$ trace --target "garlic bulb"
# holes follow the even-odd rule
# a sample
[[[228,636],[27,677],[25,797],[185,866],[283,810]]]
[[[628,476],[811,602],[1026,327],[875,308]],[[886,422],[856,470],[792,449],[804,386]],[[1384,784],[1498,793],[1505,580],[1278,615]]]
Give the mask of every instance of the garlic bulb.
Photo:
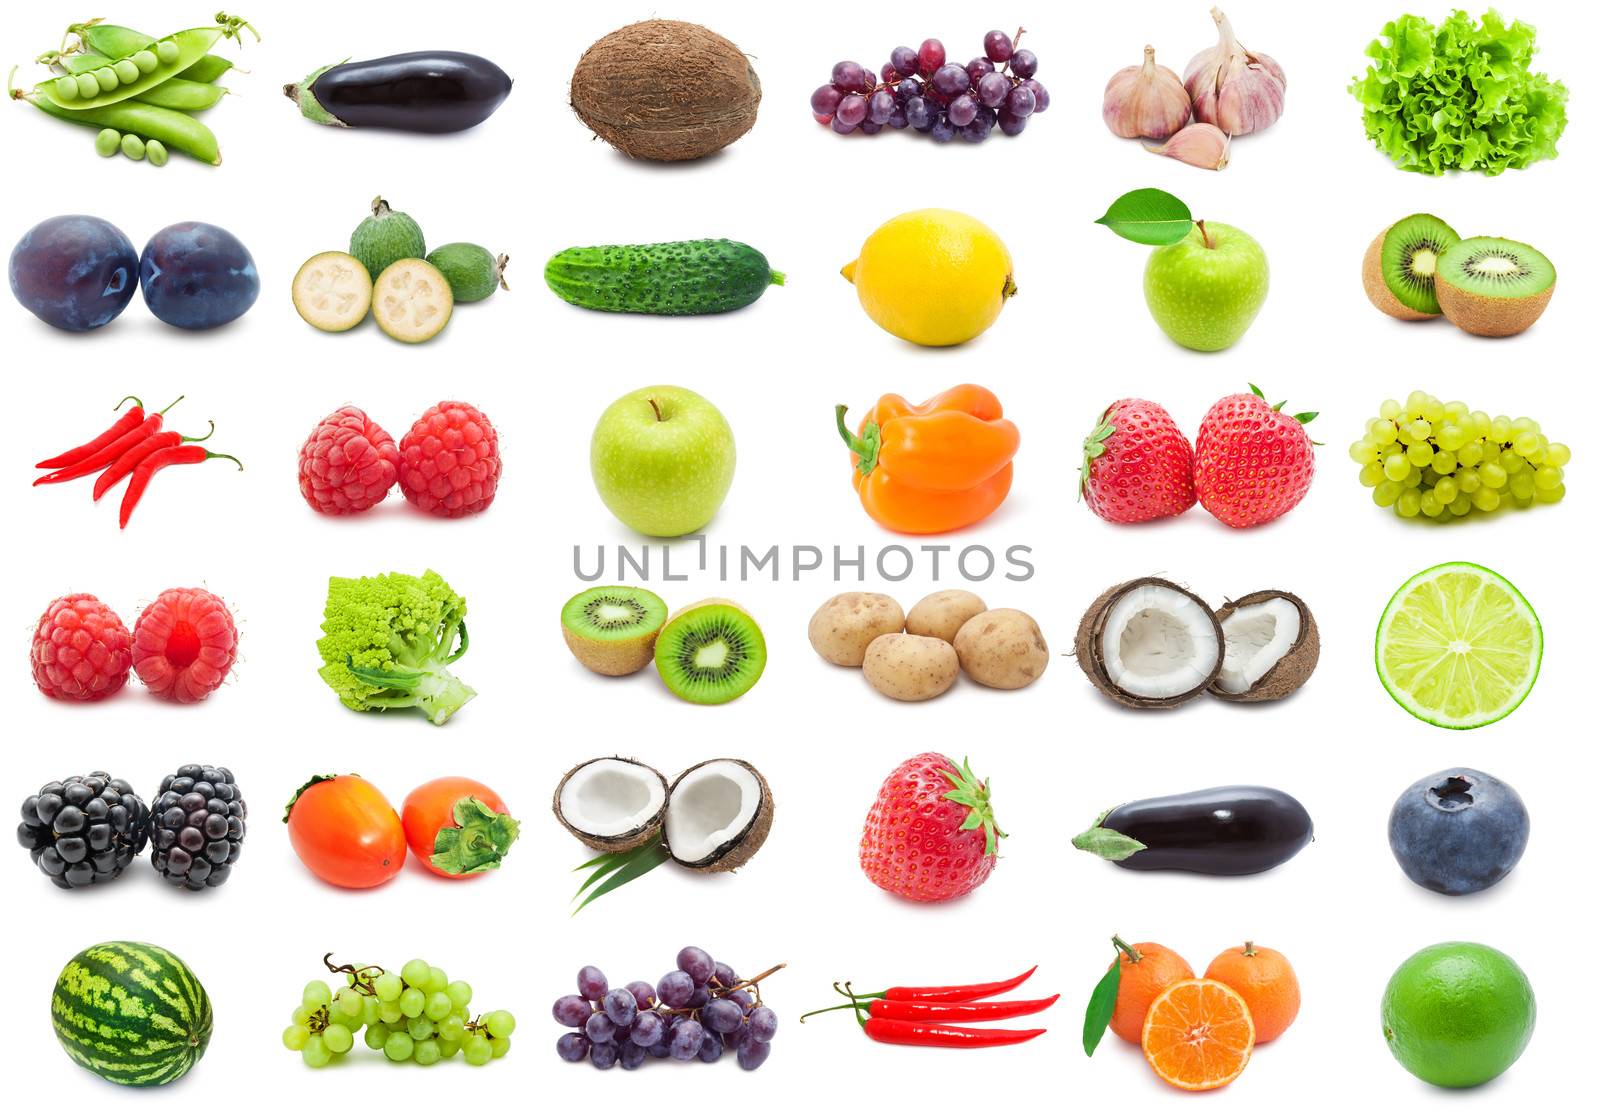
[[[1181,129],[1160,146],[1146,145],[1146,149],[1154,153],[1167,156],[1203,169],[1220,170],[1227,166],[1230,137],[1213,124],[1195,121]]]
[[[1231,137],[1266,129],[1282,114],[1286,81],[1282,68],[1269,56],[1249,51],[1239,43],[1226,16],[1216,7],[1210,12],[1220,31],[1217,45],[1196,55],[1185,70],[1184,87],[1192,101],[1194,118],[1217,126]]]
[[[1178,131],[1189,121],[1191,114],[1190,99],[1176,73],[1166,67],[1156,65],[1154,47],[1146,45],[1142,65],[1126,67],[1112,76],[1104,89],[1103,116],[1108,127],[1115,135],[1125,138],[1145,137],[1163,140]]]

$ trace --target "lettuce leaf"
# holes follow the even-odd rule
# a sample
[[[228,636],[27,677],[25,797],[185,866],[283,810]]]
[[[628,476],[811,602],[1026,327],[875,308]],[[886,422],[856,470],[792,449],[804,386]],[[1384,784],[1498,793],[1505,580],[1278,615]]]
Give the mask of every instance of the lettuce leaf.
[[[1438,27],[1410,13],[1388,23],[1365,52],[1374,62],[1348,89],[1363,106],[1366,135],[1402,169],[1436,175],[1451,169],[1472,170],[1491,175],[1557,156],[1556,144],[1566,124],[1567,90],[1563,84],[1531,69],[1535,46],[1535,28],[1518,20],[1508,25],[1496,11],[1489,9],[1477,23],[1465,12],[1457,9]]]

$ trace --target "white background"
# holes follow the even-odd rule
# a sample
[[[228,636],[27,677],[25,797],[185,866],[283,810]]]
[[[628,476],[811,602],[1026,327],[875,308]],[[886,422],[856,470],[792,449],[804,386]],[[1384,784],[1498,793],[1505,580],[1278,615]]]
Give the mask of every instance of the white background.
[[[475,1102],[591,1103],[606,1091],[658,1105],[671,1074],[747,1087],[736,1068],[650,1064],[635,1078],[557,1062],[548,1005],[590,961],[618,982],[659,977],[691,941],[747,972],[788,961],[765,990],[784,1021],[757,1102],[790,1111],[936,1095],[954,1108],[1022,1089],[1092,1107],[1178,1104],[1131,1047],[1110,1036],[1092,1062],[1078,1048],[1082,1005],[1119,934],[1176,948],[1197,968],[1247,936],[1286,952],[1304,984],[1302,1017],[1221,1095],[1234,1112],[1508,1104],[1537,1110],[1570,1094],[1592,1045],[1590,991],[1572,969],[1585,950],[1588,802],[1573,767],[1586,709],[1588,621],[1575,588],[1592,541],[1593,256],[1592,10],[1523,0],[1506,10],[1540,27],[1541,65],[1570,85],[1573,117],[1559,160],[1497,177],[1426,178],[1393,170],[1364,137],[1347,85],[1368,42],[1405,4],[1356,0],[1334,9],[1243,2],[1229,11],[1246,45],[1276,56],[1288,73],[1287,115],[1216,175],[1155,158],[1107,134],[1098,116],[1103,81],[1151,42],[1174,70],[1215,39],[1203,2],[983,10],[947,2],[824,9],[730,3],[521,5],[390,1],[382,7],[291,2],[243,10],[262,28],[209,122],[222,140],[223,167],[96,159],[92,137],[18,104],[0,111],[5,243],[53,213],[94,212],[142,242],[166,223],[195,218],[225,225],[253,249],[265,286],[255,310],[227,329],[192,336],[160,325],[137,299],[111,327],[80,337],[53,332],[8,301],[0,310],[12,421],[4,446],[8,586],[0,626],[14,640],[0,694],[8,719],[1,786],[14,803],[48,780],[105,767],[151,796],[163,774],[192,761],[231,765],[253,808],[245,856],[227,887],[198,897],[169,890],[145,863],[92,892],[57,893],[18,850],[0,860],[12,963],[17,1104],[106,1105],[112,1088],[66,1065],[45,1015],[54,974],[76,949],[109,937],[155,940],[190,962],[216,1001],[216,1034],[203,1065],[168,1091],[114,1098],[143,1111],[224,1083],[251,1082],[258,1112],[379,1096],[433,1105],[457,1099],[469,1067],[391,1068],[360,1046],[344,1067],[313,1074],[276,1037],[323,953],[394,966],[421,954],[520,1017],[512,1055],[471,1077]],[[1031,547],[1036,577],[971,585],[990,605],[1025,608],[1044,626],[1055,661],[1031,690],[993,693],[967,683],[927,706],[895,706],[809,650],[805,621],[836,588],[886,589],[882,579],[652,583],[672,606],[714,593],[739,598],[764,625],[771,663],[755,691],[720,709],[676,702],[652,674],[602,681],[571,661],[556,629],[577,545],[636,543],[595,498],[585,462],[592,421],[616,395],[655,382],[683,383],[714,400],[737,433],[739,469],[710,541],[735,547],[892,545],[855,502],[830,410],[895,390],[919,399],[965,379],[996,389],[1024,433],[1013,493],[997,516],[947,543]],[[1125,713],[1098,697],[1068,654],[1080,610],[1109,583],[1152,572],[1184,581],[1208,600],[1279,586],[1307,599],[1322,628],[1322,666],[1293,700],[1258,709],[1201,700],[1167,715]],[[1234,533],[1201,511],[1139,530],[1108,526],[1074,501],[1080,439],[1114,397],[1156,398],[1192,434],[1209,403],[1249,381],[1317,418],[1318,479],[1302,506],[1267,528]],[[637,756],[669,774],[719,754],[747,757],[769,777],[778,805],[769,844],[736,878],[703,879],[666,867],[569,919],[570,869],[588,856],[548,815],[549,793],[573,763],[610,752]],[[1455,736],[1410,718],[1387,698],[1371,669],[1371,633],[1389,593],[1419,568],[1453,558],[1488,564],[1520,586],[1545,622],[1545,669],[1525,706],[1499,725]],[[652,14],[702,21],[752,54],[766,93],[755,131],[716,158],[681,167],[632,164],[589,136],[565,106],[570,67],[594,38]],[[1566,503],[1439,529],[1374,509],[1344,451],[1381,400],[1419,387],[1496,413],[1532,415],[1574,449]],[[278,819],[291,792],[313,772],[358,771],[400,800],[422,780],[453,772],[490,782],[525,823],[522,839],[497,877],[453,885],[412,866],[376,893],[323,887],[295,859]],[[116,700],[78,709],[41,698],[22,664],[31,625],[58,593],[95,592],[130,624],[161,589],[197,583],[225,596],[240,623],[242,655],[231,683],[198,707],[165,706],[131,683]],[[343,710],[314,672],[326,577],[438,568],[469,601],[473,646],[458,668],[481,695],[448,726]],[[842,139],[811,122],[805,100],[842,56],[877,68],[893,46],[939,35],[957,62],[979,53],[984,30],[1024,22],[1053,103],[1020,139],[941,147],[909,133]],[[347,401],[363,406],[396,436],[441,397],[475,402],[499,427],[506,471],[493,509],[469,522],[429,521],[395,497],[348,522],[317,517],[297,495],[295,453],[316,420]],[[465,238],[511,254],[510,292],[464,308],[434,343],[408,349],[366,327],[323,336],[297,319],[287,289],[301,260],[344,243],[377,192],[420,221],[431,244]],[[1412,1079],[1385,1052],[1376,1007],[1389,973],[1417,947],[1459,937],[1506,948],[1527,970],[1539,997],[1539,1031],[1515,1069],[1471,1095],[1445,1095]],[[1562,274],[1550,311],[1523,337],[1497,343],[1383,317],[1365,301],[1356,272],[1367,241],[1392,220],[1417,210],[1542,247]],[[953,351],[908,348],[871,324],[836,271],[883,219],[929,204],[962,209],[989,223],[1011,247],[1020,292],[986,336]],[[1069,849],[1068,838],[1117,801],[1231,782],[1274,784],[1300,797],[1317,821],[1317,842],[1275,873],[1239,880],[1124,873]],[[1259,239],[1272,262],[1271,296],[1244,341],[1219,356],[1175,349],[1149,321],[1139,286],[1146,252],[1091,223],[1119,193],[1156,184]],[[993,783],[1006,854],[988,883],[963,902],[916,908],[877,892],[855,865],[859,825],[883,775],[927,748],[967,756]],[[540,284],[541,261],[564,246],[705,236],[749,241],[790,277],[746,312],[692,321],[593,315],[564,306]],[[479,51],[517,79],[510,101],[477,131],[448,138],[337,131],[302,121],[277,88],[327,61],[425,48]],[[1410,885],[1387,852],[1389,804],[1411,781],[1449,765],[1477,765],[1516,785],[1534,817],[1528,854],[1510,879],[1476,898],[1446,899]],[[862,987],[998,979],[1037,962],[1029,994],[1063,993],[1042,1040],[1016,1049],[966,1053],[875,1047],[840,1015],[797,1025],[845,977]],[[244,459],[162,474],[125,533],[88,482],[30,490],[31,462],[99,431],[127,391],[154,407],[187,392],[171,421]],[[18,63],[54,46],[65,23],[99,14],[158,33],[208,20],[209,6],[126,2],[112,9],[26,4],[0,18],[0,56]],[[925,564],[892,591],[906,608],[935,585]]]

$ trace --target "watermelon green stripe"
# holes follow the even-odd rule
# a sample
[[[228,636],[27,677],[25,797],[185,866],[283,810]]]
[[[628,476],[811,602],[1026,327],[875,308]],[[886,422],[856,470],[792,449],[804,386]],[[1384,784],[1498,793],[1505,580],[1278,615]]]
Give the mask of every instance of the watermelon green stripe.
[[[81,951],[61,972],[52,997],[52,1015],[55,1032],[69,1058],[109,1081],[132,1086],[162,1085],[183,1076],[204,1054],[213,1024],[211,1000],[190,969],[170,951],[144,942],[106,942]]]

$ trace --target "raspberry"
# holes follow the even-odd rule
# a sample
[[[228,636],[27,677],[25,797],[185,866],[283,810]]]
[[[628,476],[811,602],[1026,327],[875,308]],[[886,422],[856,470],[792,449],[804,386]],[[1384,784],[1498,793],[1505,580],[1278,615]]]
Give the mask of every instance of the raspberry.
[[[405,498],[424,512],[453,519],[482,511],[492,503],[501,469],[497,435],[488,418],[470,404],[444,400],[424,413],[400,441],[400,482]]]
[[[52,601],[38,621],[31,647],[30,658],[35,683],[45,695],[59,700],[96,701],[118,692],[127,681],[131,661],[129,632],[119,617],[92,594],[70,594]]]
[[[392,437],[356,406],[345,406],[320,421],[299,451],[300,490],[310,506],[323,514],[340,515],[362,512],[383,501],[398,477],[400,453]]]
[[[201,701],[224,682],[236,659],[237,633],[231,613],[221,599],[204,589],[167,589],[145,609],[136,623],[133,638],[133,665],[141,680],[155,696],[181,703]]]

